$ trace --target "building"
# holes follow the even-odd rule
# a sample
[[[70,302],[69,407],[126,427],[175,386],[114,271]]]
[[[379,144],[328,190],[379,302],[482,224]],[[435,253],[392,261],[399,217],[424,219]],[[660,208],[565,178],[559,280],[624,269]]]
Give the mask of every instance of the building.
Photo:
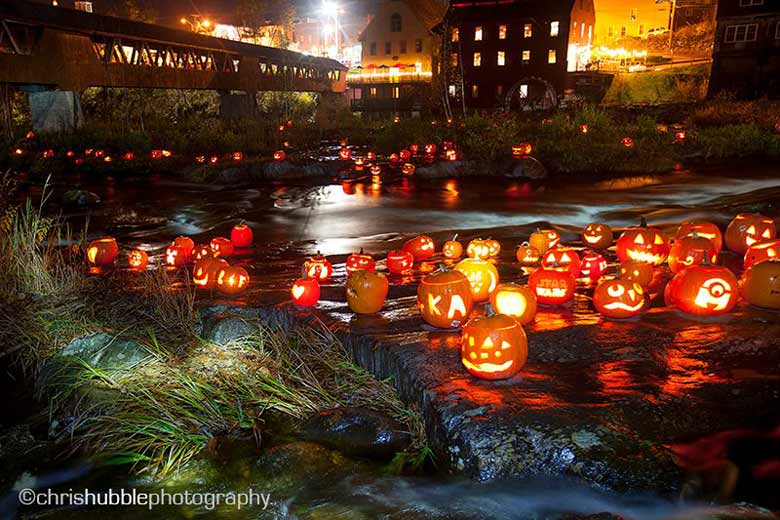
[[[733,93],[742,98],[753,98],[766,96],[772,98],[780,98],[780,3],[776,0],[720,0],[718,5],[717,22],[712,69],[709,87],[709,95],[714,96],[724,91]]]
[[[347,79],[353,111],[364,113],[418,114],[431,104],[433,78],[438,68],[438,61],[441,39],[433,30],[442,20],[446,12],[446,4],[437,0],[382,0],[374,16],[358,37],[361,44],[361,68],[350,70]]]
[[[594,41],[600,45],[609,45],[622,38],[631,37],[645,38],[649,34],[662,33],[668,31],[671,18],[671,1],[643,0],[594,0],[596,16]]]
[[[447,58],[443,60],[447,73],[447,93],[451,105],[455,103],[471,109],[485,109],[525,107],[548,108],[556,105],[566,89],[568,73],[587,69],[594,32],[595,17],[593,0],[452,0],[444,28]]]

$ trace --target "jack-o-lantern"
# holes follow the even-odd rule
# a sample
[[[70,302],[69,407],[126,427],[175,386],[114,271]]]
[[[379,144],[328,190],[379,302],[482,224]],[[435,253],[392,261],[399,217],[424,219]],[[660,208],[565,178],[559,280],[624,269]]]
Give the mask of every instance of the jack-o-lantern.
[[[600,223],[591,223],[584,228],[581,234],[582,241],[586,246],[596,250],[604,250],[610,247],[613,242],[613,232],[610,226]]]
[[[672,304],[684,312],[697,315],[717,315],[729,312],[736,305],[738,298],[738,288],[736,276],[727,267],[713,266],[706,259],[704,264],[694,265],[678,272],[669,283],[666,290],[667,303]]]
[[[364,270],[375,271],[375,261],[371,255],[365,254],[362,248],[359,253],[353,253],[348,257],[345,265],[347,274],[351,274],[358,270]]]
[[[550,269],[540,269],[533,272],[528,279],[528,285],[537,297],[537,303],[545,305],[562,305],[567,303],[572,300],[576,283],[575,279],[569,272]]]
[[[224,266],[217,271],[216,286],[217,290],[222,293],[228,295],[236,295],[245,291],[249,284],[250,279],[246,270],[239,266]]]
[[[679,226],[675,236],[676,239],[683,238],[691,235],[695,231],[698,235],[711,241],[715,247],[717,253],[719,254],[723,247],[723,236],[718,226],[713,223],[702,221],[692,221],[683,223]]]
[[[286,158],[286,152],[283,150],[278,150],[273,153],[273,159],[278,162],[284,161]]]
[[[166,248],[165,255],[165,261],[166,265],[174,267],[183,266],[189,261],[190,257],[191,249],[188,250],[185,246],[170,245]]]
[[[410,176],[414,174],[416,169],[415,165],[407,162],[408,163],[404,163],[401,170],[404,175]]]
[[[493,308],[497,313],[507,315],[513,317],[519,324],[524,325],[529,323],[534,319],[537,309],[537,299],[535,294],[530,288],[511,283],[503,283],[498,285],[496,289],[491,296],[490,301]]]
[[[537,248],[531,245],[527,242],[523,242],[518,248],[516,252],[516,257],[521,266],[534,266],[538,264],[541,258],[541,255]]]
[[[391,167],[395,167],[400,160],[400,159],[397,153],[391,153],[388,157],[389,162],[391,163]]]
[[[744,268],[746,269],[758,263],[777,258],[780,258],[780,240],[772,240],[774,241],[761,242],[750,247],[745,254],[744,259]]]
[[[429,155],[433,155],[435,154],[437,150],[437,146],[433,143],[429,143],[424,146],[424,148],[425,154]]]
[[[342,147],[339,151],[338,155],[339,159],[343,161],[347,161],[351,159],[351,151],[350,149],[346,147]]]
[[[513,157],[519,159],[526,156],[531,155],[533,148],[531,144],[527,142],[522,142],[512,146],[512,153]]]
[[[758,263],[747,269],[742,278],[742,293],[744,298],[749,304],[761,307],[773,309],[780,309],[780,260],[775,259]]]
[[[467,258],[456,264],[455,269],[463,273],[469,281],[472,291],[472,295],[475,302],[480,302],[487,301],[499,282],[499,275],[497,269],[490,261],[473,258]]]
[[[419,150],[419,145],[415,144],[411,144],[409,147],[409,150],[411,154],[416,156],[418,154]]]
[[[204,258],[196,263],[193,269],[193,282],[198,288],[210,290],[216,286],[218,271],[229,265],[226,260],[219,258]]]
[[[253,231],[249,226],[242,222],[232,227],[230,235],[230,239],[235,248],[247,248],[251,246],[253,242]]]
[[[637,283],[644,288],[648,288],[653,280],[655,274],[655,270],[653,264],[642,262],[627,261],[620,264],[620,277],[625,280],[632,281]]]
[[[579,276],[581,265],[581,261],[579,255],[575,250],[563,247],[557,247],[549,250],[542,256],[541,263],[542,268],[547,269],[551,269],[568,272],[575,278]]]
[[[540,255],[545,253],[552,247],[553,247],[546,231],[544,231],[537,229],[537,231],[532,233],[529,238],[528,243],[538,251]]]
[[[332,265],[328,259],[320,254],[319,250],[316,255],[310,258],[304,262],[304,268],[307,276],[316,279],[320,282],[327,281],[331,277],[333,270]]]
[[[587,124],[580,124],[579,127],[579,132],[582,134],[587,134],[589,131],[589,125]]]
[[[452,161],[457,161],[458,159],[458,154],[456,150],[452,149],[447,149],[449,150],[445,150],[444,156],[445,160]]]
[[[621,262],[628,261],[635,261],[651,263],[657,266],[662,265],[669,255],[670,246],[669,241],[661,230],[653,227],[648,227],[643,217],[640,226],[627,229],[618,239],[616,243],[616,252],[618,257]]]
[[[307,277],[304,273],[304,276],[296,280],[291,287],[290,292],[294,303],[301,307],[310,307],[314,305],[319,301],[320,295],[320,287],[319,283],[316,279]]]
[[[457,241],[457,233],[452,239],[444,243],[442,250],[443,256],[448,259],[458,259],[462,256],[463,252],[463,247],[461,243]]]
[[[369,169],[370,173],[374,176],[377,176],[381,174],[382,170],[381,166],[380,166],[376,164],[372,164]]]
[[[760,214],[750,214],[744,213],[738,215],[731,221],[726,230],[725,237],[726,246],[732,251],[744,255],[749,247],[763,241],[773,240],[776,236],[776,232],[773,220]]]
[[[489,254],[489,258],[497,258],[500,254],[501,250],[501,246],[499,241],[494,239],[490,239],[485,240],[485,244],[487,245]]]
[[[92,241],[87,248],[86,253],[86,257],[91,264],[97,266],[107,266],[112,264],[118,255],[119,249],[116,240],[110,237],[106,237]]]
[[[589,284],[597,282],[606,271],[608,265],[606,259],[601,254],[591,251],[583,255],[580,265],[580,271],[579,276],[585,284]]]
[[[594,306],[599,313],[609,318],[621,319],[628,318],[638,315],[642,311],[645,306],[646,302],[644,291],[642,287],[639,283],[633,281],[618,278],[610,280],[606,280],[599,284],[594,291],[593,300]]]
[[[393,274],[401,274],[406,273],[412,270],[414,262],[414,258],[412,254],[406,251],[392,250],[387,254],[386,265],[389,272]]]
[[[462,335],[461,358],[462,362],[467,371],[475,377],[490,380],[495,380],[511,378],[526,364],[528,353],[526,335],[521,325],[515,321],[512,317],[500,314],[471,319],[465,326]]]
[[[695,230],[691,235],[676,239],[670,249],[668,260],[668,264],[671,272],[676,273],[684,268],[703,263],[706,258],[711,263],[716,263],[718,255],[715,246],[709,239],[699,236]]]
[[[423,319],[427,323],[438,328],[458,328],[468,317],[472,308],[473,298],[469,281],[462,272],[455,270],[447,270],[443,268],[423,278],[418,285],[417,296],[417,305]]]
[[[411,157],[411,153],[408,149],[403,149],[399,152],[399,156],[402,161],[408,161]]]
[[[621,144],[626,148],[630,149],[634,147],[634,140],[630,137],[626,136],[621,140]]]
[[[210,258],[214,258],[214,253],[209,245],[205,244],[201,244],[194,247],[191,254],[191,260],[198,261],[204,259]]]
[[[182,247],[187,252],[188,262],[195,247],[195,243],[190,237],[184,236],[180,236],[173,241],[173,245]]]
[[[215,257],[224,257],[222,258],[230,257],[234,251],[234,247],[232,242],[228,239],[224,237],[216,237],[210,241],[210,247]]]
[[[146,268],[148,264],[148,255],[145,251],[138,249],[133,249],[128,255],[128,264],[130,268],[137,270],[142,270]]]
[[[363,171],[363,170],[365,166],[365,159],[362,157],[356,157],[354,160],[354,169],[357,171]]]
[[[369,161],[373,161],[376,160],[376,153],[372,151],[368,151],[366,155],[366,159]]]
[[[386,299],[389,288],[389,284],[387,279],[383,274],[361,269],[348,276],[346,283],[346,297],[349,308],[354,312],[358,314],[373,314],[379,311],[382,307]]]
[[[417,262],[430,258],[435,254],[435,245],[433,239],[425,235],[420,235],[405,242],[402,248],[403,251],[406,251],[412,254],[416,263]]]
[[[469,258],[486,259],[491,257],[490,252],[489,246],[486,241],[480,238],[476,238],[469,242],[466,249],[466,253]]]

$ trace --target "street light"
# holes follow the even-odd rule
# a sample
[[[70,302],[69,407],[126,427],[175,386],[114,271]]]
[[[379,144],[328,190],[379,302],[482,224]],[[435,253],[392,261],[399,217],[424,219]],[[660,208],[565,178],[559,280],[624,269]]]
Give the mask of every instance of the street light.
[[[321,7],[321,13],[325,16],[333,19],[335,34],[335,46],[337,55],[340,55],[340,33],[338,16],[341,11],[340,6],[335,2],[331,0],[323,0]],[[326,28],[323,28],[323,34],[326,35]]]

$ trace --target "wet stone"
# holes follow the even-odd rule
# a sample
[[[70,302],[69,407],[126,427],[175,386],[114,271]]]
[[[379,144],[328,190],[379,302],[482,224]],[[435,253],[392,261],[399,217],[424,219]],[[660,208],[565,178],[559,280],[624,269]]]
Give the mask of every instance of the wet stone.
[[[205,327],[204,339],[218,345],[224,345],[253,335],[257,333],[259,329],[257,325],[243,317],[237,316],[229,316],[227,317],[217,318]]]
[[[81,206],[88,206],[100,204],[101,200],[97,194],[86,190],[69,190],[62,195],[62,202],[64,205]]]

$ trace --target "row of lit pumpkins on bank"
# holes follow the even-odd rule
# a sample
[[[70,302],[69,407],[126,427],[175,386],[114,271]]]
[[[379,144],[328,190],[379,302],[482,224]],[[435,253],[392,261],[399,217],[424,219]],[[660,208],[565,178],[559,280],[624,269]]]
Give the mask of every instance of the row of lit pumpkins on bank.
[[[535,267],[526,286],[501,282],[494,263],[501,250],[499,241],[478,239],[470,241],[465,248],[455,238],[442,244],[441,254],[445,259],[457,262],[452,270],[444,266],[422,278],[417,289],[417,306],[423,321],[439,329],[463,329],[461,353],[464,367],[475,376],[488,379],[511,378],[524,365],[527,355],[527,339],[522,327],[533,321],[539,304],[548,306],[565,305],[573,299],[577,281],[594,285],[593,304],[597,312],[610,319],[625,319],[640,315],[648,306],[647,290],[654,278],[656,268],[666,263],[674,275],[664,291],[666,303],[692,315],[721,315],[733,309],[739,298],[740,288],[746,302],[763,308],[780,309],[780,244],[772,218],[752,214],[739,214],[729,225],[724,236],[716,225],[708,222],[688,222],[680,225],[672,242],[660,229],[643,224],[627,229],[615,242],[610,226],[598,223],[589,224],[582,232],[581,240],[589,248],[582,253],[560,244],[560,234],[554,230],[538,230],[516,250],[516,259],[523,267]],[[381,310],[387,297],[390,283],[385,275],[377,272],[375,259],[362,251],[349,256],[346,262],[346,299],[351,310],[358,314],[372,314]],[[320,284],[331,277],[334,269],[326,257],[317,255],[304,262],[302,277],[294,282],[291,291],[293,302],[302,307],[314,306],[320,298]],[[406,242],[400,250],[390,251],[386,258],[387,272],[398,275],[411,272],[415,263],[430,260],[436,252],[434,240],[422,234]],[[724,243],[730,251],[744,255],[745,270],[740,284],[732,270],[716,264]],[[600,252],[614,244],[620,264],[616,278],[605,277],[608,262]],[[469,319],[474,303],[490,302],[488,315]]]

